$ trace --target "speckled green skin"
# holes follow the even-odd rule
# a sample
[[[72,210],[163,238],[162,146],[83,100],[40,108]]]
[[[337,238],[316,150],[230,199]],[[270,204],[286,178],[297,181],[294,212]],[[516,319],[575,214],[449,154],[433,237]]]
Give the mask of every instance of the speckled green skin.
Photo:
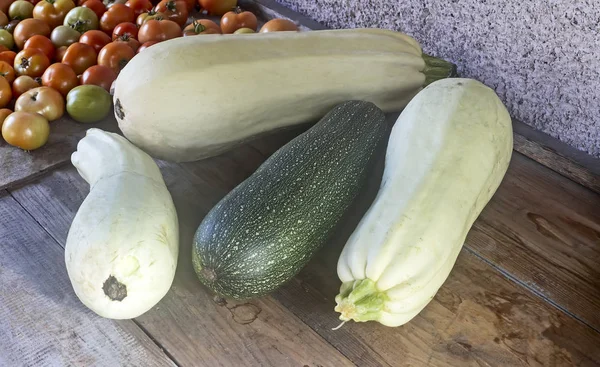
[[[337,106],[311,128],[278,150],[258,168],[256,172],[234,189],[211,210],[200,225],[195,235],[192,254],[194,268],[201,282],[218,294],[236,299],[248,299],[262,296],[275,290],[299,272],[326,241],[364,184],[377,148],[384,140],[387,130],[384,113],[372,103],[360,101],[348,101]]]

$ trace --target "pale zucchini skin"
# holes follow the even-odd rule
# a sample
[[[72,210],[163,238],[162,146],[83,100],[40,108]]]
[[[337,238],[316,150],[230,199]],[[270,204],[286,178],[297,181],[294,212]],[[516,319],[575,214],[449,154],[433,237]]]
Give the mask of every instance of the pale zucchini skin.
[[[74,291],[83,304],[102,317],[114,319],[128,319],[140,316],[158,303],[168,291],[173,281],[177,264],[179,245],[178,217],[172,199],[159,170],[152,158],[119,135],[93,128],[88,130],[85,137],[81,139],[71,159],[78,172],[90,185],[90,191],[78,210],[69,230],[65,248],[65,263]]]
[[[362,101],[349,101],[337,106],[314,126],[281,148],[262,164],[257,171],[222,199],[205,217],[196,232],[192,253],[193,265],[200,281],[217,294],[237,299],[248,299],[262,296],[275,290],[299,272],[328,238],[365,183],[378,147],[382,144],[389,130],[386,125],[384,113],[371,103]]]
[[[395,123],[388,143],[384,174],[378,195],[347,242],[339,258],[337,271],[342,284],[336,307],[341,320],[367,321],[374,320],[388,326],[399,326],[411,320],[427,305],[450,274],[470,228],[499,186],[507,170],[512,153],[513,141],[511,118],[505,107],[492,89],[475,80],[458,78],[439,80],[429,85],[411,101]]]
[[[132,59],[121,72],[115,82],[114,95],[115,115],[122,133],[131,141],[154,157],[172,161],[193,161],[216,155],[254,137],[279,129],[303,123],[316,122],[337,104],[350,99],[370,101],[386,112],[401,110],[408,102],[430,79],[448,76],[453,65],[446,63],[445,67],[428,67],[418,43],[409,36],[393,31],[377,29],[347,29],[303,32],[277,32],[257,34],[207,35],[200,37],[182,37],[157,44]]]

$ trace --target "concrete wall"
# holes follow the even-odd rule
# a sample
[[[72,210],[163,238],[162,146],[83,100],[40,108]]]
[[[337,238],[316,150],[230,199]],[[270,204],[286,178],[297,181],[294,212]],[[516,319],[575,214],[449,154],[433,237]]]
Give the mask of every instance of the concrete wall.
[[[331,28],[379,27],[402,31],[416,38],[422,45],[424,52],[452,61],[458,65],[460,75],[477,79],[494,88],[515,118],[594,156],[600,157],[600,3],[595,0],[381,0],[276,0],[283,5],[312,18]]]

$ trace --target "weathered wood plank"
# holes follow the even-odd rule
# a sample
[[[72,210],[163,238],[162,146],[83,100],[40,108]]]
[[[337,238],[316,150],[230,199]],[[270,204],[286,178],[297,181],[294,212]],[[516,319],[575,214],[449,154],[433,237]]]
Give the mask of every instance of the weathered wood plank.
[[[8,144],[0,137],[0,190],[9,187],[13,187],[31,180],[69,161],[71,153],[75,150],[79,139],[85,135],[85,130],[91,127],[95,127],[114,132],[118,129],[116,121],[111,113],[104,121],[93,124],[79,124],[67,116],[51,123],[51,132],[47,144],[42,148],[30,152],[24,151]]]
[[[126,360],[128,365],[151,366],[171,366],[175,365],[152,341],[142,330],[131,321],[113,321],[101,318],[81,306],[70,285],[64,265],[63,252],[58,245],[4,189],[0,195],[0,366],[63,366],[120,365]]]
[[[185,169],[178,165],[160,162],[161,168],[176,205],[180,222],[180,255],[175,281],[170,291],[160,303],[150,311],[135,320],[182,365],[266,365],[289,366],[305,365],[340,366],[351,365],[350,361],[282,306],[269,297],[245,303],[216,301],[201,285],[192,269],[190,257],[193,233],[203,217],[218,200],[227,193],[229,187],[249,174],[248,169],[236,162],[243,156],[250,158],[259,153],[251,148],[244,147],[224,156],[199,162]],[[68,166],[56,170],[41,180],[13,192],[14,196],[59,243],[64,244],[70,223],[87,192],[87,184],[79,177],[74,168]]]
[[[468,245],[474,252],[526,284],[540,294],[600,331],[600,246],[600,196],[522,155],[515,154],[503,183],[474,226]]]

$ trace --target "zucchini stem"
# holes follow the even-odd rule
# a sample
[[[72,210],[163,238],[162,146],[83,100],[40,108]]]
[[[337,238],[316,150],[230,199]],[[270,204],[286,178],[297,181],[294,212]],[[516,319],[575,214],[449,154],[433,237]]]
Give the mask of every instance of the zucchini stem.
[[[340,313],[339,319],[345,322],[352,320],[356,322],[378,321],[385,307],[385,303],[389,298],[385,293],[378,290],[374,281],[370,279],[365,279],[356,281],[343,283],[341,287],[340,292],[335,298],[337,305],[334,310]]]
[[[423,53],[422,56],[426,64],[425,68],[423,72],[426,76],[426,80],[424,86],[426,86],[437,80],[454,77],[458,77],[457,69],[456,65],[452,63],[439,58],[434,57]]]

